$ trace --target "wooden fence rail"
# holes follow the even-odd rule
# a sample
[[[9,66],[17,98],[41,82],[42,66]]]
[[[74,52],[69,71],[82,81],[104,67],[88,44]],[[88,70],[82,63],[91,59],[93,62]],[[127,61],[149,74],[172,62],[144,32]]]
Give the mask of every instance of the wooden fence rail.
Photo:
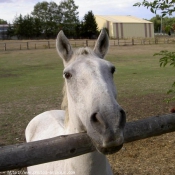
[[[77,156],[94,151],[95,151],[95,147],[86,133],[79,133],[70,135],[60,136],[49,139],[33,142],[13,145],[0,147],[0,171],[12,170],[12,169],[25,167],[53,161],[65,159]],[[124,134],[125,143],[160,135],[166,133],[175,131],[175,114],[168,114],[170,115],[157,116],[131,122],[126,123]]]
[[[46,49],[55,48],[55,40],[43,40],[37,41],[39,40],[33,41],[35,40],[29,41],[21,41],[15,40],[17,41],[0,42],[0,51],[4,51],[19,50],[25,50],[42,49]],[[134,45],[141,45],[160,44],[174,44],[175,42],[175,38],[132,38],[128,39],[120,39],[110,40],[110,45],[113,46],[117,46]],[[92,47],[95,45],[95,40],[70,40],[70,42],[73,46],[74,47],[83,47],[87,46]]]

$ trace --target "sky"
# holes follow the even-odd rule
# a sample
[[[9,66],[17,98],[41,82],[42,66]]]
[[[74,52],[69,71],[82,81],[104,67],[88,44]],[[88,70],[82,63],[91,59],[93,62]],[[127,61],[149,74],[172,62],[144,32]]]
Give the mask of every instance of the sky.
[[[74,0],[75,4],[79,7],[78,9],[80,21],[86,13],[91,10],[92,10],[93,14],[96,15],[129,15],[134,16],[139,18],[150,19],[155,16],[154,14],[150,12],[150,10],[144,7],[134,7],[133,4],[137,2],[142,2],[142,0]],[[43,0],[0,0],[0,19],[6,20],[8,23],[12,23],[15,17],[15,16],[19,16],[20,14],[25,15],[30,14],[33,10],[35,5],[39,2],[45,1]],[[53,1],[59,5],[61,0],[51,0]],[[49,0],[44,0],[49,2],[51,1]]]

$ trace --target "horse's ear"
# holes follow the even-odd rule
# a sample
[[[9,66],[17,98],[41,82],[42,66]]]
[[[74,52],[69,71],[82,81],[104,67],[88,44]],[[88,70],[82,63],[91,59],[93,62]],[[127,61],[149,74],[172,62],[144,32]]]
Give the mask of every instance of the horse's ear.
[[[69,62],[71,58],[73,53],[72,48],[67,38],[64,34],[63,31],[60,31],[57,36],[56,43],[56,48],[59,55],[63,60],[64,64],[64,65],[68,62]]]
[[[103,59],[107,53],[109,46],[109,38],[107,33],[105,29],[102,29],[100,34],[98,38],[94,48],[94,53],[95,51],[96,55]]]

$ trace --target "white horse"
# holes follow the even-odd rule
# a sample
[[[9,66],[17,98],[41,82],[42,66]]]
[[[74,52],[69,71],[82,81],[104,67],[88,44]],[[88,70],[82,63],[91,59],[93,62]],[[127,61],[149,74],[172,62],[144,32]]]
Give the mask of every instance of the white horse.
[[[31,120],[26,129],[26,138],[27,142],[45,139],[61,135],[85,132],[89,135],[97,150],[97,151],[72,158],[64,160],[47,163],[34,166],[28,167],[29,174],[47,174],[51,173],[59,175],[60,174],[70,174],[71,172],[77,175],[111,175],[113,174],[108,161],[105,155],[111,153],[118,151],[122,146],[124,141],[123,132],[126,119],[125,113],[121,107],[118,104],[116,100],[116,89],[113,80],[113,74],[115,71],[115,67],[109,62],[103,59],[108,51],[109,41],[106,31],[103,29],[100,34],[93,50],[89,48],[81,48],[73,51],[71,46],[68,40],[62,31],[59,32],[56,42],[56,46],[59,56],[63,59],[64,67],[63,75],[65,79],[64,96],[62,105],[65,110],[56,110],[44,112]]]

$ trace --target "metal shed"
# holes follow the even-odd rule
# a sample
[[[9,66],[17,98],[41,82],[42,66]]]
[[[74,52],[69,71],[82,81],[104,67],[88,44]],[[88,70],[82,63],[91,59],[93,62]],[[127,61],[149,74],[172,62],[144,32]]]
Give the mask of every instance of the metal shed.
[[[154,38],[154,26],[152,22],[142,19],[132,16],[111,16],[95,15],[96,21],[98,25],[99,30],[100,29],[104,28],[104,27],[108,29],[109,33],[109,36],[112,38],[136,38],[140,37],[145,38]]]

